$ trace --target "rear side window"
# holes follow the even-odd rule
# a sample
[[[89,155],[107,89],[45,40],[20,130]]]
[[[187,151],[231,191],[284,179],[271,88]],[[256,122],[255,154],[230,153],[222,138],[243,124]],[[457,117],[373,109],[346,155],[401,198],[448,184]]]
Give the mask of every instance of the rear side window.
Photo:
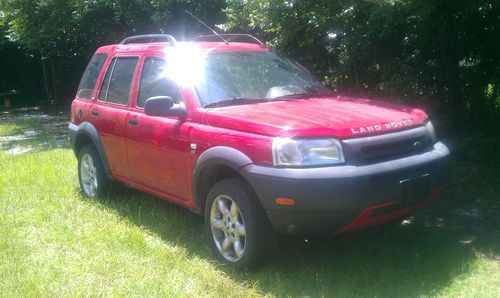
[[[132,82],[134,74],[138,61],[138,57],[115,57],[110,64],[103,80],[99,94],[99,100],[122,105],[127,105],[129,101]]]
[[[83,75],[79,85],[77,93],[77,97],[85,99],[91,99],[96,82],[98,77],[105,62],[107,58],[107,54],[103,53],[99,53],[94,55],[90,61]]]
[[[181,100],[181,93],[176,83],[167,77],[167,62],[163,59],[155,57],[147,57],[143,65],[137,102],[137,107],[141,108],[144,107],[145,101],[149,98],[155,96],[170,96],[178,104]]]

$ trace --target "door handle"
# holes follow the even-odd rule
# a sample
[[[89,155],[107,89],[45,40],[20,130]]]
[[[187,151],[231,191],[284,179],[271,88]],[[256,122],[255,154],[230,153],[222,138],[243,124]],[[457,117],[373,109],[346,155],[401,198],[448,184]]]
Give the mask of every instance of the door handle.
[[[99,111],[95,109],[91,111],[91,113],[92,115],[97,117],[99,115]]]
[[[138,124],[138,119],[136,118],[130,118],[128,122],[131,126],[137,126]]]

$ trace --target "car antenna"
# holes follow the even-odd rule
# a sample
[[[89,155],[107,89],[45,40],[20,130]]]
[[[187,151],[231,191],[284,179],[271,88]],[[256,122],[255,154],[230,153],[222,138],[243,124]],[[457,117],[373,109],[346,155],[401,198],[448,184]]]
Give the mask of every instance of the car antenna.
[[[230,43],[226,40],[219,34],[213,29],[205,23],[190,12],[187,10],[184,11],[197,21],[203,25],[210,30],[217,36],[222,40],[224,41],[227,46]]]

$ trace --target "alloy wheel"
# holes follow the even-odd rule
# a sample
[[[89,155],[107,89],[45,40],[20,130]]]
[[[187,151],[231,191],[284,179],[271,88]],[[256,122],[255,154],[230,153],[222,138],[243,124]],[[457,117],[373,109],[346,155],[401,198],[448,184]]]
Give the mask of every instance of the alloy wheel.
[[[86,153],[82,156],[80,170],[81,178],[84,191],[87,196],[91,197],[95,197],[97,193],[98,186],[97,171],[93,159],[91,155]]]
[[[246,237],[246,233],[245,224],[239,207],[235,201],[228,196],[224,195],[217,196],[213,202],[210,215],[210,223],[214,242],[221,255],[227,260],[231,262],[238,262],[243,256],[245,251]]]

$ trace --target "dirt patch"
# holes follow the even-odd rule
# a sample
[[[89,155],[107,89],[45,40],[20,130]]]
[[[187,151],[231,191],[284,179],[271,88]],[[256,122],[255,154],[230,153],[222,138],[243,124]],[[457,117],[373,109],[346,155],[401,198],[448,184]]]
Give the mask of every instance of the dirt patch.
[[[4,124],[10,127],[14,134],[4,136],[0,136],[0,149],[10,154],[22,154],[35,149],[41,149],[69,147],[68,134],[66,130],[70,116],[64,113],[57,113],[49,114],[45,113],[38,107],[31,107],[29,108],[22,108],[5,110],[0,113],[0,123]]]

